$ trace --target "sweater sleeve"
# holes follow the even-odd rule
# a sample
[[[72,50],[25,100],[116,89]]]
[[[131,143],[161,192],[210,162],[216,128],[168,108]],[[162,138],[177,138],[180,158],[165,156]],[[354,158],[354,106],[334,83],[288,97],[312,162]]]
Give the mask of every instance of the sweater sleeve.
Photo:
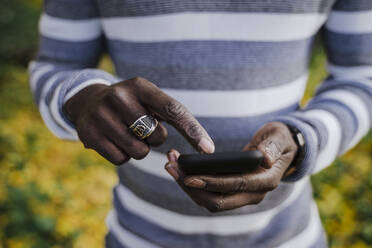
[[[305,156],[301,164],[296,165],[296,171],[284,179],[284,181],[296,181],[306,175],[320,171],[332,163],[337,157],[353,147],[370,131],[372,120],[372,1],[354,0],[339,0],[333,7],[323,31],[324,45],[327,51],[329,76],[318,88],[315,95],[303,109],[287,115],[276,117],[275,121],[281,121],[300,130],[304,136],[306,143]]]
[[[42,117],[48,128],[58,137],[64,139],[77,140],[78,138],[76,131],[73,125],[68,119],[62,109],[64,103],[81,89],[89,85],[98,83],[105,84],[111,84],[118,81],[115,77],[106,72],[96,69],[97,64],[103,50],[103,37],[97,10],[93,0],[44,0],[44,9],[39,22],[40,42],[38,54],[35,60],[31,62],[29,67],[30,79],[30,87]]]

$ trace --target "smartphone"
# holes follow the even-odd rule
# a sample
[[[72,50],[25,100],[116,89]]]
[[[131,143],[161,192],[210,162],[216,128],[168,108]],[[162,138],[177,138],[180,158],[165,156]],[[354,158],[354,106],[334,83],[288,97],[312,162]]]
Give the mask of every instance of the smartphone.
[[[251,171],[257,168],[260,164],[263,159],[263,155],[260,151],[256,150],[255,151],[237,152],[214,153],[212,154],[188,154],[180,155],[178,161],[181,169],[186,175],[205,174],[232,174],[243,173]]]

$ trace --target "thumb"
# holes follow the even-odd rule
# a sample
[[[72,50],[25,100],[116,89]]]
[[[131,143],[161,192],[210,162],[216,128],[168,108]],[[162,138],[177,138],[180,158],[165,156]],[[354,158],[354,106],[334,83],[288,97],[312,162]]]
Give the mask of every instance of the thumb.
[[[166,171],[178,182],[184,178],[184,175],[182,171],[179,167],[178,163],[178,159],[180,155],[180,154],[177,150],[173,149],[171,149],[167,154],[168,162],[165,166]]]
[[[257,150],[257,146],[253,143],[255,142],[250,141],[252,142],[250,142],[243,147],[242,152],[250,151],[255,150]]]
[[[264,145],[257,144],[255,141],[251,141],[251,142],[244,146],[244,147],[242,150],[242,152],[253,151],[258,150],[262,152],[263,156],[264,157],[263,162],[260,163],[260,166],[266,169],[270,169],[271,167],[271,162],[267,162],[270,160],[265,152],[266,148],[265,150]]]

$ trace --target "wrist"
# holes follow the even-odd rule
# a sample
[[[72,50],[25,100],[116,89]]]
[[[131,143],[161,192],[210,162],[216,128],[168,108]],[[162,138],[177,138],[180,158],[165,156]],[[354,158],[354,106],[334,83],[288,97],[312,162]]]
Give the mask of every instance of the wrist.
[[[101,92],[109,86],[103,84],[97,83],[99,84],[93,84],[86,87],[82,89],[65,102],[62,109],[63,111],[71,122],[75,124],[77,119],[86,107],[91,103],[90,99],[92,98],[96,98],[100,92]]]
[[[293,126],[287,125],[292,135],[292,137],[297,146],[297,151],[291,163],[286,171],[284,175],[284,177],[288,176],[295,172],[297,168],[297,166],[301,164],[304,158],[305,152],[305,141],[304,136],[301,132],[300,130]]]

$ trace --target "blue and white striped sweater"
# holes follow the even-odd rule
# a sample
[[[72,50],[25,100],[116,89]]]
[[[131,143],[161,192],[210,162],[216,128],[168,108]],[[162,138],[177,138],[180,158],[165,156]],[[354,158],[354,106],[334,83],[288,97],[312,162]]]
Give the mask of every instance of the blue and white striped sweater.
[[[136,76],[142,76],[155,83],[167,93],[182,102],[192,111],[214,140],[218,151],[240,150],[263,123],[275,120],[295,126],[303,132],[307,143],[304,161],[297,170],[259,204],[213,215],[195,204],[180,190],[163,169],[166,160],[164,153],[172,147],[184,152],[192,152],[191,148],[171,126],[166,144],[153,150],[145,160],[133,161],[119,169],[120,184],[114,189],[114,209],[107,219],[109,230],[108,241],[113,247],[322,247],[325,243],[316,208],[313,202],[308,177],[332,163],[335,158],[355,145],[372,127],[372,0],[271,0],[267,1],[167,0],[45,0],[45,9],[40,21],[40,47],[38,57],[30,66],[31,80],[30,84],[44,121],[53,133],[64,139],[77,139],[76,131],[63,112],[62,105],[79,90],[93,83],[110,84]],[[315,97],[301,110],[298,105],[306,86],[308,65],[313,39],[323,26],[323,39],[329,60],[328,68],[330,75],[318,89]],[[95,68],[101,55],[105,50],[109,53],[115,65],[117,77]]]

